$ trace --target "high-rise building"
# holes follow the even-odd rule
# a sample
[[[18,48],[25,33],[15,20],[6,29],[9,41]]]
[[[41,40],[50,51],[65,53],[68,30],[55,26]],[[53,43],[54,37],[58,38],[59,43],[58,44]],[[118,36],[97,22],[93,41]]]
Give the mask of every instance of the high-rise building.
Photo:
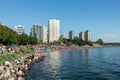
[[[79,34],[79,38],[83,40],[85,40],[85,36],[84,32],[80,32]]]
[[[33,25],[33,28],[31,30],[31,31],[30,35],[37,38],[39,42],[40,41],[47,43],[47,28],[45,26],[41,26],[38,24]]]
[[[30,36],[33,36],[33,28],[31,28]]]
[[[85,30],[85,41],[91,41],[91,33],[88,29],[86,32]]]
[[[48,26],[49,36],[49,43],[52,42],[57,41],[59,39],[60,35],[60,20],[52,19],[51,18],[48,22]]]
[[[42,42],[47,43],[47,28],[45,26],[41,26],[39,27],[38,28],[38,37],[39,35],[38,40],[44,41]]]
[[[75,35],[73,31],[70,31],[69,34],[69,38],[70,40],[74,40]]]
[[[15,26],[15,31],[20,35],[24,33],[24,26],[20,25],[16,25],[18,26]]]
[[[41,26],[38,24],[34,24],[33,27],[34,28],[30,30],[32,30],[32,36],[38,38],[39,41],[38,30],[38,28]]]

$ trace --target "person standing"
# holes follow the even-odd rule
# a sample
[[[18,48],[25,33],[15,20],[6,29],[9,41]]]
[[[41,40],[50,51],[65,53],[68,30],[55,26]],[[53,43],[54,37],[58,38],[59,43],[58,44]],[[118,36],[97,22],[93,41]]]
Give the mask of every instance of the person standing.
[[[8,53],[12,52],[11,51],[11,48],[8,48]]]
[[[4,54],[4,47],[2,47],[2,54]]]

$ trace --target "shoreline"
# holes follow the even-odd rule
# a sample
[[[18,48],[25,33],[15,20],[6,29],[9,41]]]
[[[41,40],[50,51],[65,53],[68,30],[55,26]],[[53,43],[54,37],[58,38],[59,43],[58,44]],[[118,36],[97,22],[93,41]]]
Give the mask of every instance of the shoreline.
[[[44,51],[43,47],[38,46],[34,46],[35,52],[33,54],[29,54],[28,56],[28,54],[22,57],[18,60],[14,61],[16,62],[5,61],[5,64],[2,66],[0,66],[0,80],[25,80],[25,76],[28,70],[29,70],[28,66],[31,64],[41,61],[44,59],[45,55],[44,56],[45,50]],[[81,50],[85,49],[100,48],[107,48],[116,47],[116,46],[108,46],[94,47],[88,46],[84,47],[83,45],[83,47],[71,46],[57,46],[53,47],[49,46],[48,48],[50,49],[48,50],[52,52],[53,51],[71,50]],[[118,47],[120,46],[117,46],[117,48]],[[11,55],[13,55],[12,53]]]
[[[50,51],[56,51],[69,50],[80,50],[87,49],[100,48],[107,48],[120,47],[120,46],[101,46],[97,47],[93,46],[84,46],[80,47],[76,46],[65,46],[67,47],[62,46],[61,48],[61,46],[59,47],[57,46],[53,48],[49,47]]]
[[[25,80],[25,75],[29,69],[28,66],[31,64],[35,63],[39,61],[42,61],[43,60],[45,56],[44,55],[44,51],[40,51],[36,52],[32,54],[28,54],[24,56],[21,56],[21,58],[17,60],[13,61],[15,62],[5,61],[4,65],[0,66],[0,80]],[[10,54],[13,55],[15,54]]]

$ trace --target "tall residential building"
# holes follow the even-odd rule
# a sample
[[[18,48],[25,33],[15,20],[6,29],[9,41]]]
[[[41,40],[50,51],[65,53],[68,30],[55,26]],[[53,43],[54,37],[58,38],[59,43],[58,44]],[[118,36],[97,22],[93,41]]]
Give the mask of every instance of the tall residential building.
[[[74,40],[75,35],[73,31],[70,31],[69,34],[69,38],[70,40]]]
[[[24,33],[24,26],[20,25],[16,25],[18,26],[15,26],[15,31],[20,35]]]
[[[30,36],[33,36],[33,28],[31,28]]]
[[[52,19],[51,18],[48,22],[48,26],[49,36],[49,43],[52,42],[57,41],[59,39],[60,35],[60,20]]]
[[[44,42],[45,43],[47,43],[47,28],[45,26],[41,26],[39,27],[38,28],[38,40],[40,40]]]
[[[88,29],[86,32],[85,30],[85,41],[91,41],[91,33]]]
[[[46,43],[47,43],[47,28],[44,26],[38,25],[40,24],[36,24],[32,26],[34,27],[31,29],[31,31],[30,35],[37,38],[39,42],[41,40],[42,41]]]
[[[85,36],[84,32],[80,32],[79,34],[79,38],[83,40],[85,40]]]
[[[32,32],[32,36],[38,38],[39,41],[38,31],[38,28],[41,26],[38,24],[34,24],[32,30],[31,28]]]

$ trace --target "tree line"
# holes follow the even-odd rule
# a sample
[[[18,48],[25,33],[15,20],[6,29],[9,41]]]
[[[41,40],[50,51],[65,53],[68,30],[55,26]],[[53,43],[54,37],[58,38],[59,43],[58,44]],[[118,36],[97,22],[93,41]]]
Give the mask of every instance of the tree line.
[[[30,36],[24,33],[22,35],[18,35],[17,32],[11,29],[6,26],[0,25],[0,44],[8,45],[9,44],[15,44],[20,45],[33,44],[37,44],[38,42],[37,38]]]
[[[94,42],[90,41],[85,41],[81,39],[76,36],[74,39],[75,40],[72,40],[60,37],[58,41],[59,42],[53,42],[53,45],[55,43],[62,44],[66,44],[67,46],[76,45],[82,46],[87,45],[93,46],[93,44],[96,44],[103,45],[103,40],[102,39],[98,39],[98,40]]]
[[[6,26],[0,25],[0,44],[8,45],[9,44],[25,45],[30,44],[38,44],[38,39],[34,37],[28,35],[24,33],[20,35],[17,34],[17,32],[11,29]],[[92,46],[94,44],[98,44],[102,45],[103,44],[103,40],[102,39],[98,39],[98,40],[94,42],[90,41],[85,41],[81,39],[80,40],[77,36],[73,39],[75,40],[72,40],[60,37],[58,41],[55,41],[51,43],[48,43],[53,45],[56,44],[54,45],[58,44],[59,45],[64,44],[68,46],[70,46],[74,44],[74,45],[85,46],[83,45],[88,45]],[[39,43],[43,44],[43,41],[39,41]]]

